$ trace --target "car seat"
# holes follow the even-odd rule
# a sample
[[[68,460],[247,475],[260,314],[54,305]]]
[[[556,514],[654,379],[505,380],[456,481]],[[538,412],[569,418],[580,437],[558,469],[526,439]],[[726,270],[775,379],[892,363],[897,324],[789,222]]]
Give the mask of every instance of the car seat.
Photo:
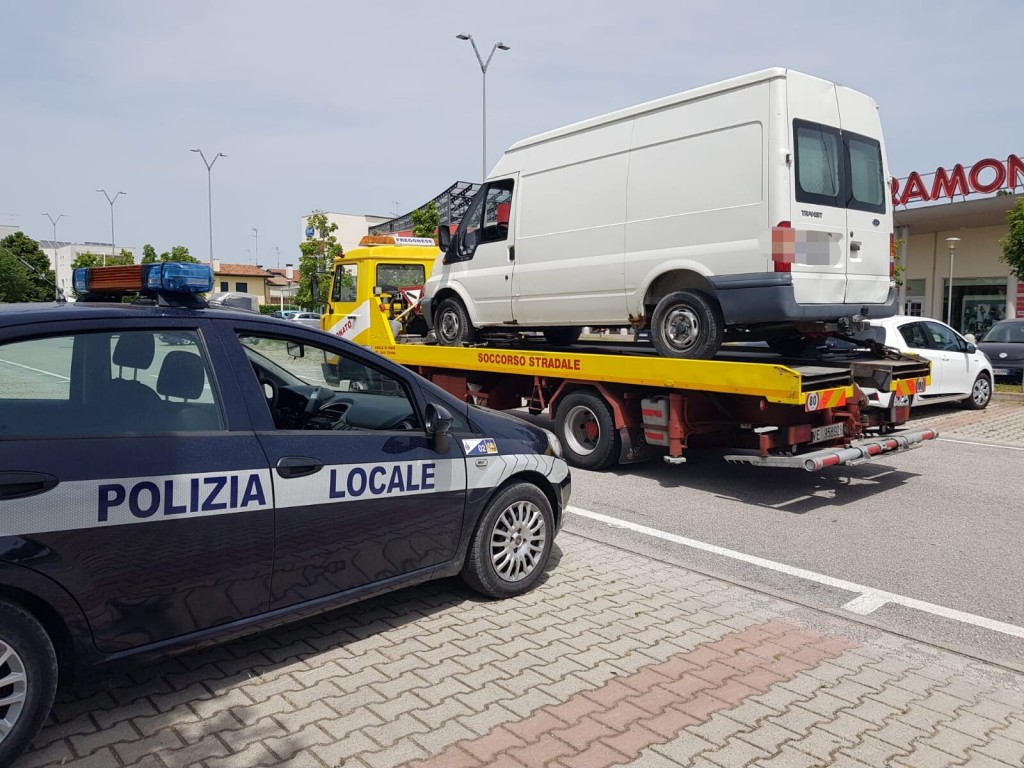
[[[189,351],[170,351],[166,355],[161,366],[157,382],[157,392],[168,405],[168,410],[170,425],[174,431],[198,431],[218,428],[219,424],[214,416],[214,412],[188,402],[198,399],[203,393],[206,377],[203,362],[199,355]],[[170,398],[181,398],[182,403],[171,402]]]
[[[127,409],[138,411],[158,402],[159,398],[154,389],[138,380],[139,371],[149,369],[153,363],[155,352],[155,343],[153,334],[148,332],[127,332],[119,335],[112,356],[112,364],[118,368],[117,377],[112,379],[105,397]],[[126,369],[131,369],[130,375]]]

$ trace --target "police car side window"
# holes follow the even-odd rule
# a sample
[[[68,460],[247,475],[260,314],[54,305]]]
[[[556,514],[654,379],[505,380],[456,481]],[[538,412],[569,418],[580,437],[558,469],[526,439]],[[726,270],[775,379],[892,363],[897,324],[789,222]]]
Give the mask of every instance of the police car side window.
[[[260,336],[242,335],[240,340],[264,395],[276,428],[280,430],[413,430],[422,428],[413,400],[403,381],[356,359],[314,344]]]
[[[18,436],[150,434],[183,431],[223,430],[223,418],[209,381],[209,368],[199,348],[196,332],[175,330],[173,343],[165,341],[161,332],[128,330],[36,338],[0,345],[0,438]]]

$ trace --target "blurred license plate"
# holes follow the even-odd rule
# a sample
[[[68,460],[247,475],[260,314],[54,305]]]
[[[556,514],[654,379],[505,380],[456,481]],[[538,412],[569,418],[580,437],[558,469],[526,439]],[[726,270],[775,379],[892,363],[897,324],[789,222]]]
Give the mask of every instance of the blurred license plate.
[[[811,442],[816,443],[843,437],[845,434],[844,423],[837,423],[835,424],[812,428],[812,437]]]
[[[999,376],[1009,376],[1009,370],[1004,368],[994,368],[993,371],[994,375]]]

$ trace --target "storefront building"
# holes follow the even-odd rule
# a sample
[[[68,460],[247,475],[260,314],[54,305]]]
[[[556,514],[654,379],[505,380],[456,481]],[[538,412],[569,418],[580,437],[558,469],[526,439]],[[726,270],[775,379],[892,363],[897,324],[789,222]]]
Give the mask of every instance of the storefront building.
[[[969,166],[957,165],[925,174],[915,172],[902,179],[893,179],[892,194],[898,255],[904,270],[900,296],[903,314],[941,318],[962,333],[980,338],[995,321],[1009,317],[1024,317],[1024,283],[1011,276],[1008,265],[1001,261],[1002,249],[999,241],[1008,234],[1007,214],[1024,195],[1024,161],[1014,154],[1004,160],[988,158]]]

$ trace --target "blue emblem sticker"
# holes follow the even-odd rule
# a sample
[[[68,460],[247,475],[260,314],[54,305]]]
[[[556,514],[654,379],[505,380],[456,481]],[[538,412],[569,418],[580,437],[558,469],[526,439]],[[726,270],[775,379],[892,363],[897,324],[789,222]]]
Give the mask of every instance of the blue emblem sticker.
[[[464,450],[468,456],[485,455],[496,455],[498,451],[494,438],[483,438],[481,439],[463,439],[462,442]]]

